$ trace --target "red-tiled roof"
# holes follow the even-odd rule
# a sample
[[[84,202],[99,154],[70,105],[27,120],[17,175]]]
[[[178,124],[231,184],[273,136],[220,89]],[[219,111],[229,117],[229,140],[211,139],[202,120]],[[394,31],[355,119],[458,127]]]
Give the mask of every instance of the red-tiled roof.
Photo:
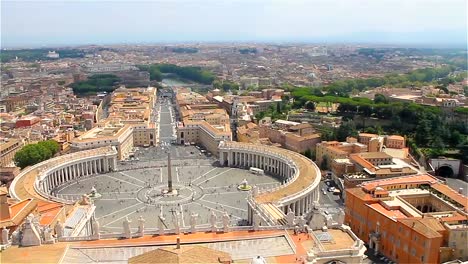
[[[432,188],[440,192],[456,202],[463,206],[465,210],[468,209],[468,197],[464,196],[465,195],[460,194],[448,186],[444,184],[440,183],[436,183],[436,184],[431,185]]]

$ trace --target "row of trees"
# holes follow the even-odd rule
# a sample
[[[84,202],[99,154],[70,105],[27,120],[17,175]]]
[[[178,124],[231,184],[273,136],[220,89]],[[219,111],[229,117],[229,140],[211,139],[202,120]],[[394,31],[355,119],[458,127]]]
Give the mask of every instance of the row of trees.
[[[287,113],[291,110],[291,106],[288,104],[284,102],[277,102],[276,107],[275,105],[271,105],[267,111],[263,111],[256,114],[255,116],[256,120],[260,120],[264,118],[265,117],[271,117],[272,121],[274,121],[280,119],[286,119]]]
[[[21,50],[1,50],[0,56],[1,62],[7,62],[15,60],[16,58],[20,59],[24,61],[51,60],[51,58],[46,57],[50,49],[23,49]],[[57,51],[61,58],[81,58],[85,56],[85,54],[82,50],[74,49],[61,49]]]
[[[237,91],[239,90],[239,86],[237,83],[230,81],[225,80],[223,81],[219,80],[215,80],[212,84],[214,88],[220,89],[221,90],[225,92],[230,91]]]
[[[189,48],[179,47],[175,47],[177,48],[172,48],[171,51],[175,53],[197,53],[199,50],[196,48]]]
[[[138,65],[140,70],[149,71],[151,80],[162,81],[163,77],[163,73],[169,73],[174,74],[180,77],[180,78],[208,85],[212,83],[215,79],[215,75],[211,72],[203,69],[199,67],[191,66],[179,66],[172,64],[155,64],[151,65]]]
[[[443,66],[445,67],[420,69],[404,74],[389,74],[380,78],[354,79],[337,81],[329,85],[322,87],[321,89],[312,87],[294,88],[292,91],[292,95],[297,98],[304,96],[312,95],[319,96],[330,95],[346,97],[353,92],[366,90],[384,86],[401,87],[420,86],[424,84],[438,80],[441,78],[446,78],[455,68],[455,66]],[[460,76],[456,78],[464,78]]]
[[[22,169],[28,166],[33,165],[48,159],[52,157],[60,150],[60,146],[56,141],[52,140],[48,140],[46,141],[42,141],[36,144],[29,144],[25,146],[15,154],[14,159],[15,165]]]
[[[99,92],[112,92],[115,88],[117,84],[122,80],[115,75],[111,74],[97,74],[89,77],[84,81],[79,81],[71,84],[70,87],[72,87],[74,93],[81,95],[91,94]]]

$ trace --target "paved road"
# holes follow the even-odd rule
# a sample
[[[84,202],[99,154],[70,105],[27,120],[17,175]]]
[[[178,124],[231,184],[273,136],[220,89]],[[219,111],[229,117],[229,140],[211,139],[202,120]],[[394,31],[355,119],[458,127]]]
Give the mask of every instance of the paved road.
[[[157,107],[161,110],[157,113],[161,116],[158,118],[159,124],[158,123],[159,135],[159,141],[161,145],[165,145],[170,144],[172,140],[176,139],[175,130],[174,110],[174,106],[167,100],[163,100],[159,102]]]

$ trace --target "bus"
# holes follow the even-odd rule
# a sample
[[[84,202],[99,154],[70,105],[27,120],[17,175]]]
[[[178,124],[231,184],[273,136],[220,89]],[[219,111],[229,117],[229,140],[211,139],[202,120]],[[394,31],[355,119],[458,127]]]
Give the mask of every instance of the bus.
[[[264,175],[264,170],[258,168],[252,167],[250,167],[250,171],[251,173],[260,175]]]

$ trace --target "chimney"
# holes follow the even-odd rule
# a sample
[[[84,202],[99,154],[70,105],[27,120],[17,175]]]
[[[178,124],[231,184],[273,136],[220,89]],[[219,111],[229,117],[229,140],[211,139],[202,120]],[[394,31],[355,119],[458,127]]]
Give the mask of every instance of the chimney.
[[[459,194],[463,194],[463,188],[459,188],[458,192]]]
[[[176,248],[176,249],[180,249],[180,237],[177,237]]]

